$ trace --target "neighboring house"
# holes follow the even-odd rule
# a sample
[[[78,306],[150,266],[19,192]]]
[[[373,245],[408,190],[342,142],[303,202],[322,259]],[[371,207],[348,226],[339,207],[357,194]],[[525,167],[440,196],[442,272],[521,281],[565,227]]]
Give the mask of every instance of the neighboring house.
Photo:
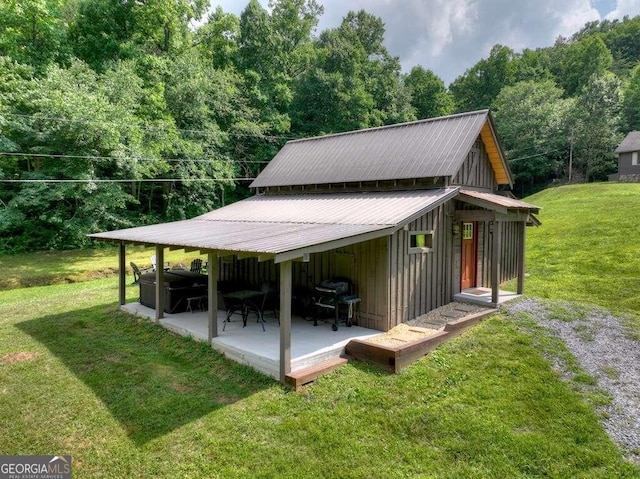
[[[292,289],[314,286],[330,277],[349,277],[361,301],[357,312],[358,325],[384,331],[453,301],[458,292],[489,286],[494,304],[498,302],[499,283],[516,277],[518,293],[523,292],[525,226],[535,223],[536,206],[517,200],[508,192],[514,182],[488,109],[476,112],[288,142],[251,185],[256,195],[190,220],[94,234],[93,238],[120,243],[120,270],[124,271],[124,244],[155,245],[160,264],[165,247],[205,251],[218,276],[209,275],[209,340],[219,333],[212,312],[218,309],[214,293],[218,281],[279,281],[281,300],[281,380],[287,372]],[[120,303],[124,304],[124,273],[121,273]],[[157,308],[156,317],[162,317],[162,308]]]
[[[640,182],[640,131],[631,131],[625,138],[615,151],[618,155],[618,173],[609,176],[609,181],[634,182]]]

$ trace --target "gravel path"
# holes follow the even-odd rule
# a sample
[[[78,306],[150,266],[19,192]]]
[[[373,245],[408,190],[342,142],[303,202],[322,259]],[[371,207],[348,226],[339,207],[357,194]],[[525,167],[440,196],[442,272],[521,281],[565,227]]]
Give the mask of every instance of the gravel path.
[[[531,299],[526,299],[506,306],[508,313],[513,316],[519,313],[527,313],[535,322],[551,331],[558,337],[563,340],[585,371],[595,378],[599,387],[607,391],[612,397],[611,403],[598,408],[601,414],[604,427],[609,435],[625,452],[630,461],[640,465],[640,340],[632,338],[628,331],[621,323],[619,319],[604,311],[596,310],[582,310],[566,305],[554,304],[550,310],[541,302]],[[562,361],[554,360],[554,365],[565,377],[572,375],[566,369],[562,370]]]

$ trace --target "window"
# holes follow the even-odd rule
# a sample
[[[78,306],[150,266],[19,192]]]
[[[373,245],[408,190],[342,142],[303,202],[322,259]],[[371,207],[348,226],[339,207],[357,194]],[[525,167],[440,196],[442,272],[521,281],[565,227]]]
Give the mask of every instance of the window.
[[[472,240],[473,238],[474,227],[474,223],[463,223],[463,240]]]
[[[632,151],[632,164],[633,166],[637,166],[638,164],[638,151],[634,151],[633,153]]]
[[[419,231],[417,232],[411,232],[409,236],[409,253],[427,253],[432,251],[433,239],[433,231]]]

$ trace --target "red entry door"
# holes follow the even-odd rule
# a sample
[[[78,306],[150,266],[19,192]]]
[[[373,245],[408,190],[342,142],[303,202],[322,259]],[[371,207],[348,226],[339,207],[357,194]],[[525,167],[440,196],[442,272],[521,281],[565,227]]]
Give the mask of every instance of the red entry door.
[[[477,253],[477,222],[464,222],[462,230],[462,243],[461,288],[463,290],[475,287],[476,283]]]

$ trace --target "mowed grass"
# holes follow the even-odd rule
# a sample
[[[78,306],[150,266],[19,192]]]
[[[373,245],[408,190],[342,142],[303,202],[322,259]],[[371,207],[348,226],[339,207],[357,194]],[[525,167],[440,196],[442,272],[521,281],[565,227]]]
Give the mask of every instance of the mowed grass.
[[[527,240],[525,292],[529,295],[557,300],[577,302],[583,305],[596,305],[616,313],[634,318],[636,325],[640,331],[640,216],[640,184],[604,183],[552,187],[530,197],[525,200],[542,207],[539,217],[542,222],[541,228],[527,228]]]
[[[543,356],[536,334],[518,326],[516,320],[497,315],[425,357],[397,376],[360,363],[352,363],[317,381],[300,393],[291,392],[272,380],[225,359],[204,344],[172,334],[151,323],[116,311],[117,284],[114,278],[77,283],[0,291],[0,450],[4,454],[72,454],[75,477],[222,477],[361,478],[430,477],[436,478],[639,477],[640,470],[627,463],[603,431],[594,412],[571,384],[561,381]]]
[[[45,251],[12,255],[0,255],[0,269],[3,273],[0,277],[0,290],[24,287],[41,286],[53,284],[82,282],[117,275],[118,265],[118,249],[110,245],[87,250]],[[133,282],[130,262],[134,262],[140,268],[151,266],[151,256],[155,254],[155,248],[134,247],[128,246],[126,250],[126,261],[127,273]],[[165,253],[165,263],[172,265],[182,264],[188,267],[193,259],[200,258],[206,262],[206,257],[195,252],[187,253],[183,250],[171,251],[167,249]]]

